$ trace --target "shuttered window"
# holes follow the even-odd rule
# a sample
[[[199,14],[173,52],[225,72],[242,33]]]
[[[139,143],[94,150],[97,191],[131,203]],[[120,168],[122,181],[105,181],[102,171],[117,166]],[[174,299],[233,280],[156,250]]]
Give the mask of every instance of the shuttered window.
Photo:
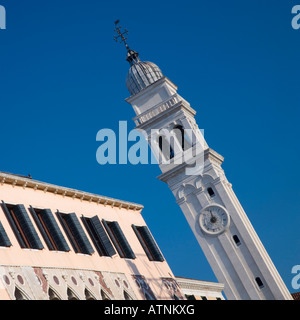
[[[25,208],[23,204],[15,205],[8,205],[3,202],[2,205],[7,218],[14,232],[19,243],[22,248],[42,249],[44,248],[34,227]]]
[[[107,234],[106,233],[104,228],[101,223],[98,216],[95,216],[91,218],[89,218],[82,216],[82,219],[87,230],[100,256],[112,256],[116,254],[116,252]]]
[[[62,251],[66,252],[71,250],[70,249],[57,223],[50,209],[36,209],[31,206],[30,210],[35,222],[39,229],[49,249],[49,250]]]
[[[3,226],[1,222],[0,223],[0,246],[5,247],[10,247],[12,245],[9,239]]]
[[[150,261],[164,261],[164,259],[154,239],[147,226],[138,226],[132,225],[132,227],[136,234],[144,250]]]
[[[92,254],[94,251],[77,217],[75,213],[65,214],[57,211],[57,215],[70,241],[72,245],[75,252],[77,253]]]
[[[111,239],[119,254],[121,258],[125,258],[134,259],[136,258],[134,253],[131,248],[120,227],[118,222],[114,221],[115,222],[110,222],[103,220],[102,220],[105,227]]]

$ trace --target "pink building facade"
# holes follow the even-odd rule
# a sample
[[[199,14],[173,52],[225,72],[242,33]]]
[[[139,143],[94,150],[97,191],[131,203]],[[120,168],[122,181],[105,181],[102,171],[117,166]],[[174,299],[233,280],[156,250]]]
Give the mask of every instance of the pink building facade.
[[[0,300],[32,300],[92,300],[117,300],[136,299],[140,300],[163,299],[185,299],[170,268],[164,258],[141,214],[142,206],[134,203],[118,200],[37,181],[27,177],[4,173],[0,174]]]

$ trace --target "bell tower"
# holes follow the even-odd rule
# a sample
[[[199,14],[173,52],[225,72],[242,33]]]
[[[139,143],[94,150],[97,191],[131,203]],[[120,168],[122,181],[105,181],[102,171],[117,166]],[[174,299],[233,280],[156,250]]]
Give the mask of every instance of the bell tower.
[[[288,300],[293,299],[259,238],[228,181],[222,168],[223,157],[208,146],[202,133],[199,129],[194,118],[196,113],[189,103],[177,93],[177,86],[164,76],[158,66],[151,62],[144,62],[139,59],[137,52],[131,50],[126,43],[127,57],[130,67],[126,81],[127,87],[131,95],[126,101],[132,106],[136,114],[135,121],[136,129],[144,133],[157,160],[162,173],[158,178],[168,185],[182,211],[219,282],[224,284],[224,293],[229,300],[275,300]],[[121,38],[122,33],[116,22],[116,30]]]

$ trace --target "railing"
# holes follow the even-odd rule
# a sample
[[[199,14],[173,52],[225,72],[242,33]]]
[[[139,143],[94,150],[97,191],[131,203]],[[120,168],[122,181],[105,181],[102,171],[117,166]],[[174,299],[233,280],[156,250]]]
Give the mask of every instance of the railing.
[[[178,98],[177,94],[175,94],[168,100],[161,103],[157,105],[138,116],[133,119],[135,123],[137,126],[142,124],[149,120],[168,109],[176,104],[182,100]]]

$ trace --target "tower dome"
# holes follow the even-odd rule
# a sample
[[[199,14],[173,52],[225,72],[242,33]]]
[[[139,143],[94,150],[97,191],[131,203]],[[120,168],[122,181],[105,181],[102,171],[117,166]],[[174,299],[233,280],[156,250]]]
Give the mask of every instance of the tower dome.
[[[128,89],[130,94],[132,95],[136,94],[153,83],[157,81],[163,77],[163,75],[159,67],[155,64],[151,62],[146,62],[138,60],[139,61],[133,61],[127,75],[126,81],[126,85]]]
[[[118,26],[119,20],[115,21],[115,31],[119,34],[113,38],[117,43],[120,38],[120,42],[124,42],[124,44],[127,50],[127,56],[126,60],[128,61],[131,66],[127,75],[126,81],[126,85],[131,95],[134,95],[149,86],[163,77],[163,74],[158,66],[151,62],[146,62],[140,61],[138,53],[134,50],[130,49],[126,41],[127,40],[126,36],[128,33],[128,31],[126,28],[124,32],[121,31],[121,26]]]

